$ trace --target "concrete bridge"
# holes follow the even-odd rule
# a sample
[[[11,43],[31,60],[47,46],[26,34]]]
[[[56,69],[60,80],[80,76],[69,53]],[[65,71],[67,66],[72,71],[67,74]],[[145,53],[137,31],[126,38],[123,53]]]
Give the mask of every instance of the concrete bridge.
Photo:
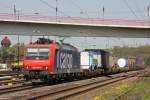
[[[90,19],[75,17],[64,17],[56,16],[58,17],[50,16],[30,15],[17,15],[4,13],[0,13],[0,35],[42,35],[61,36],[65,36],[84,37],[119,37],[138,38],[149,38],[150,36],[150,24],[148,21],[140,20],[125,20],[101,19]]]

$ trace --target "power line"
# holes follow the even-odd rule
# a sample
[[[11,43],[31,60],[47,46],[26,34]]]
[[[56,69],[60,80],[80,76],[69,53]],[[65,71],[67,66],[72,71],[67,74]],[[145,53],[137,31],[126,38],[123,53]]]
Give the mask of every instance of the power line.
[[[50,8],[55,10],[56,12],[57,14],[57,12],[75,21],[77,20],[74,19],[70,16],[69,16],[62,11],[61,12],[58,8],[51,5],[47,2],[43,0],[38,0],[41,2],[46,5]],[[57,0],[56,1],[57,3]]]
[[[17,9],[16,11],[16,6],[14,4],[14,15],[16,15]]]
[[[141,10],[138,4],[137,0],[134,0],[136,9],[140,12],[141,12]],[[140,13],[139,12],[141,19],[145,17]]]
[[[39,1],[46,5],[50,8],[56,10],[56,7],[55,7],[51,5],[47,2],[43,0],[41,0]],[[65,16],[67,15],[63,12],[57,9],[57,12]]]
[[[148,20],[149,22],[149,15],[150,7],[148,5],[147,8],[147,12]]]
[[[100,10],[99,5],[101,0],[97,0],[98,4],[98,5],[97,9],[100,16],[101,18],[101,8]],[[102,19],[103,17],[103,12],[102,14]]]
[[[81,10],[80,14],[81,13],[84,13],[85,11],[85,15],[89,18],[89,16],[86,10],[83,10],[79,5],[74,2],[72,1],[74,0],[68,0],[72,2],[71,3],[75,5],[75,6]]]
[[[139,19],[136,14],[129,5],[127,1],[128,0],[123,0],[126,5],[134,16],[138,19]]]
[[[56,1],[56,23],[57,21],[57,15],[58,9],[57,2],[58,4],[57,0]]]
[[[104,5],[102,8],[103,15],[103,19],[104,19],[105,11]]]

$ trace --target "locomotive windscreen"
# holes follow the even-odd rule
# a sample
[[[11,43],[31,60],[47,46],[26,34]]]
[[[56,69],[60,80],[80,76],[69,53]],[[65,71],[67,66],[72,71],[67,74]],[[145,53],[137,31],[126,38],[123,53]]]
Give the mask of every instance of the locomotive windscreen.
[[[49,59],[50,51],[50,49],[48,48],[27,48],[26,59],[31,60],[37,60],[35,59],[40,60]]]

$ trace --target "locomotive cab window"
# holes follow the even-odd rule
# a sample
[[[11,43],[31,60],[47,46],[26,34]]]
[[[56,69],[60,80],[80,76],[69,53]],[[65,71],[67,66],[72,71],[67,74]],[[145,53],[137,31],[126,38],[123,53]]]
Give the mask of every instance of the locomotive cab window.
[[[38,59],[36,60],[41,59],[39,60],[45,59],[49,59],[50,49],[48,48],[27,48],[27,52],[26,55],[27,53],[26,59]]]

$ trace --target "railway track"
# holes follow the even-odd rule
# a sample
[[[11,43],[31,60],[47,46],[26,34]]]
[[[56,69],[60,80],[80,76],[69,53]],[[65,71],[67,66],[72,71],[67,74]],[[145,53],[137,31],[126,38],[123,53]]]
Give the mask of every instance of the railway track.
[[[68,98],[82,94],[95,89],[98,88],[123,80],[133,77],[137,76],[141,73],[147,72],[145,68],[144,70],[139,71],[135,71],[113,75],[110,77],[106,77],[94,78],[86,80],[81,80],[85,82],[82,82],[78,81],[66,83],[68,85],[58,84],[61,86],[55,85],[49,86],[45,86],[46,89],[44,91],[43,87],[44,87],[43,85],[39,86],[30,86],[32,85],[27,86],[23,85],[25,86],[16,87],[11,89],[10,88],[5,90],[0,90],[1,91],[0,94],[4,94],[18,92],[22,91],[21,94],[26,94],[25,96],[21,96],[19,95],[19,98],[25,99],[23,100],[43,99],[53,100],[54,99],[63,99]],[[14,97],[10,99],[14,99],[18,98],[17,96],[12,96]],[[36,88],[40,87],[39,88],[39,89]]]
[[[18,85],[6,88],[4,88],[0,89],[0,95],[4,94],[11,93],[15,92],[20,91],[31,89],[37,88],[45,86],[45,84],[38,84],[32,85],[32,83],[25,83],[25,81],[23,81],[23,83]]]
[[[0,89],[0,95],[3,94],[14,92],[20,91],[23,90],[32,88],[32,86],[30,85],[18,85],[20,86],[16,86],[7,88]]]
[[[18,74],[15,73],[2,73],[1,72],[0,77],[7,76],[14,76]]]
[[[3,70],[1,71],[0,69],[0,76],[5,76],[8,75],[6,76],[11,75],[15,74],[13,71],[9,70]]]
[[[24,79],[16,79],[14,78],[16,80],[13,80],[13,77],[11,80],[8,80],[0,81],[0,86],[10,85],[8,84],[12,83],[10,84],[14,85],[22,83],[25,83],[26,80]]]
[[[0,87],[10,85],[10,84],[13,85],[21,83],[24,83],[25,81],[26,80],[22,78],[24,77],[20,74],[21,75],[17,74],[15,74],[12,76],[9,75],[9,76],[0,77]]]
[[[22,78],[23,74],[22,76],[21,74],[10,71],[0,71],[0,83],[3,81],[7,80],[11,80],[13,78]]]
[[[85,84],[78,85],[67,88],[61,89],[60,90],[58,89],[54,91],[49,91],[45,92],[32,96],[28,97],[30,98],[25,98],[30,100],[37,99],[49,99],[53,100],[53,99],[57,100],[61,100],[62,98],[62,100],[67,98],[82,94],[83,93],[90,91],[94,89],[102,87],[116,82],[127,79],[133,77],[137,76],[140,73],[136,74],[138,73],[137,72],[129,74],[124,77],[125,76],[117,77],[119,76],[110,79],[104,80],[102,81],[104,82],[100,81],[96,81],[98,80]],[[142,73],[144,72],[142,71],[141,71]]]
[[[138,71],[135,71],[131,72],[129,74],[129,72],[122,74],[116,75],[108,78],[97,80],[97,78],[92,79],[92,81],[86,82],[83,84],[77,84],[79,83],[70,86],[69,84],[67,88],[66,85],[64,88],[62,85],[62,88],[52,89],[45,91],[36,93],[32,93],[35,95],[30,95],[22,98],[31,100],[34,99],[39,99],[41,98],[53,100],[54,99],[63,99],[73,96],[78,95],[82,93],[87,92],[93,89],[105,86],[119,81],[124,80],[131,77],[137,76]]]
[[[95,82],[88,84],[84,84],[84,85],[72,87],[67,89],[59,90],[58,90],[54,92],[54,91],[38,95],[39,96],[35,96],[27,98],[28,99],[30,100],[35,99],[39,99],[44,97],[45,100],[46,98],[53,99],[63,99],[73,96],[78,95],[84,92],[87,92],[93,89],[101,87],[106,85],[111,84],[118,81],[125,79],[127,78],[116,78],[114,79],[108,80],[104,82],[100,83],[99,82]]]

